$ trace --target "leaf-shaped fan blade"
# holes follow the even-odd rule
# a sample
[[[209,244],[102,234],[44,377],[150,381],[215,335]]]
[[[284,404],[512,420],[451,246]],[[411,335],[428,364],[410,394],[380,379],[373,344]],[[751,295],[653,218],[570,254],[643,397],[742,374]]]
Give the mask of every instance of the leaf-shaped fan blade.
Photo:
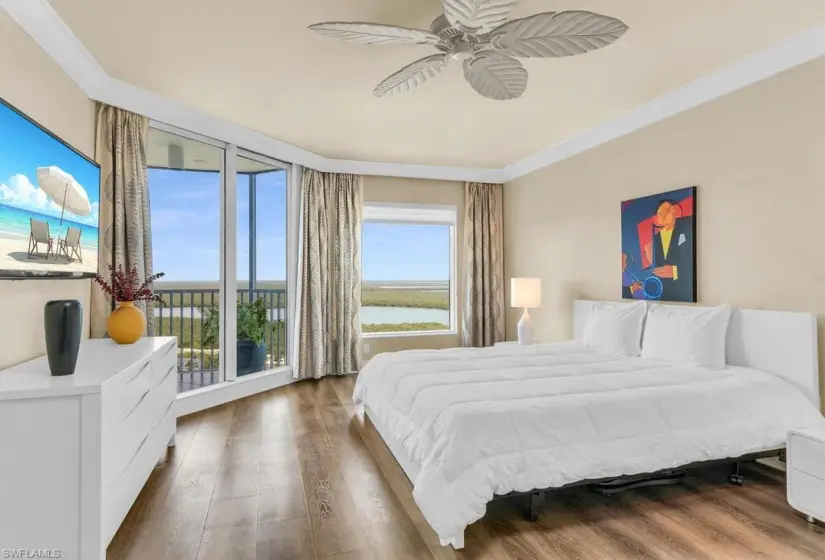
[[[466,60],[464,64],[464,74],[466,79],[476,92],[485,97],[496,100],[507,100],[516,98],[522,95],[526,89],[528,80],[527,72],[519,61],[500,53],[488,52],[483,52],[470,59]]]
[[[435,44],[439,42],[439,37],[425,30],[370,23],[352,22],[326,22],[311,25],[307,28],[321,34],[337,38],[347,42],[353,43],[377,45],[394,44]]]
[[[408,91],[422,84],[427,80],[432,78],[441,72],[446,64],[448,58],[443,54],[438,54],[423,58],[403,68],[380,83],[375,89],[373,93],[378,97],[382,97],[396,93]]]
[[[543,13],[506,23],[491,31],[491,46],[510,55],[524,57],[558,57],[578,55],[607,46],[621,37],[629,28],[622,20],[586,11],[564,11]]]
[[[444,12],[451,25],[462,28],[467,31],[479,32],[488,31],[505,22],[516,3],[516,0],[443,0]]]

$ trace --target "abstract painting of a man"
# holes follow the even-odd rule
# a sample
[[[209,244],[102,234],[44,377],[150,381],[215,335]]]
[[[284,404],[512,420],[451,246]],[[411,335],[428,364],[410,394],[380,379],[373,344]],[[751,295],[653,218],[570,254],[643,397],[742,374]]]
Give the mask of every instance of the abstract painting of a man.
[[[696,213],[695,209],[696,187],[691,187],[674,191],[622,202],[622,290],[624,298],[680,302],[696,302]]]

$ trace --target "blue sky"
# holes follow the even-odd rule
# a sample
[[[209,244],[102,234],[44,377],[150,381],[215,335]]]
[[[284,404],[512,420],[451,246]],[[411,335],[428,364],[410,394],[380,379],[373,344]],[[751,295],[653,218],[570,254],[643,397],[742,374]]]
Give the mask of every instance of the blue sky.
[[[0,203],[52,216],[60,216],[61,207],[54,203],[37,187],[36,168],[55,165],[73,176],[78,183],[85,189],[92,207],[91,215],[80,217],[67,214],[67,218],[77,222],[98,227],[99,216],[100,176],[97,167],[0,102]]]
[[[219,280],[220,238],[219,175],[216,173],[150,169],[149,174],[154,271],[166,273],[165,281],[202,281]],[[257,280],[285,280],[286,192],[284,171],[257,175]],[[237,276],[239,280],[249,280],[249,189],[248,176],[238,175],[237,225]]]
[[[166,273],[165,281],[216,281],[219,277],[220,244],[219,175],[212,173],[149,169],[153,237],[154,271]],[[418,226],[377,224],[367,223],[363,228],[362,265],[364,280],[449,280],[449,228],[444,226]],[[257,280],[284,280],[286,263],[286,172],[273,172],[257,175]],[[247,280],[249,276],[249,189],[248,176],[240,175],[238,181],[237,275],[239,280]]]
[[[362,269],[363,279],[369,281],[392,280],[426,281],[439,280],[449,281],[449,255],[450,239],[448,226],[402,225],[396,224],[368,223],[363,225],[362,242]]]

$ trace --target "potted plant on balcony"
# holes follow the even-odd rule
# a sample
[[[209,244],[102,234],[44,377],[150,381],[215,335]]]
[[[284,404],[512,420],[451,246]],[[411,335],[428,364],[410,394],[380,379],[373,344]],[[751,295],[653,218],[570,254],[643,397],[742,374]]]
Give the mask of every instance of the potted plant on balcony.
[[[258,299],[248,303],[237,302],[237,375],[240,376],[264,370],[267,351],[264,341],[266,330],[274,325],[268,318],[268,311],[264,299]],[[215,305],[205,310],[204,319],[202,324],[201,341],[204,345],[218,345],[219,337],[219,310]]]

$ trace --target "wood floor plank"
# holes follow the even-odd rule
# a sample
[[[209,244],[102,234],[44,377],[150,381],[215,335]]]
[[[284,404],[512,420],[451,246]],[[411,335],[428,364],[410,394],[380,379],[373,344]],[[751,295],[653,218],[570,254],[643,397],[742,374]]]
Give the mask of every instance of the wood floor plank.
[[[794,510],[786,501],[784,487],[779,495],[775,491],[765,489],[764,487],[749,485],[748,491],[730,492],[726,493],[723,498],[745,509],[757,511],[760,516],[787,529],[792,533],[794,539],[799,539],[806,542],[811,546],[818,547],[825,536],[825,527],[821,524],[811,524],[806,521],[803,514]]]
[[[379,560],[384,557],[374,555],[372,551],[368,550],[358,550],[334,555],[332,556],[324,557],[323,560]]]
[[[228,438],[225,443],[221,463],[221,468],[227,468],[230,464],[252,463],[256,463],[260,462],[262,454],[262,448],[260,434],[258,437],[244,438]]]
[[[491,537],[484,524],[483,520],[474,523],[467,528],[465,532],[465,548],[459,551],[454,552],[456,558],[467,560],[507,560],[508,558],[501,543]]]
[[[742,531],[747,531],[748,539],[761,547],[766,554],[785,554],[787,558],[823,558],[825,551],[814,542],[808,540],[808,535],[794,530],[794,523],[779,521],[769,508],[765,508],[755,501],[749,501],[741,499],[742,488],[730,486],[720,488],[712,494],[708,492],[700,492],[700,486],[695,479],[688,478],[685,485],[697,492],[694,496],[702,499],[724,512],[727,516],[743,525]],[[785,543],[780,551],[774,543]],[[750,535],[752,533],[759,534],[758,538]]]
[[[615,496],[617,501],[630,510],[631,514],[645,517],[656,524],[672,538],[676,539],[680,542],[687,542],[694,551],[691,556],[696,558],[723,559],[739,558],[748,554],[742,546],[735,542],[734,537],[719,531],[714,525],[707,523],[702,523],[695,519],[681,514],[671,503],[656,500],[645,496],[641,491]]]
[[[550,493],[541,508],[537,523],[522,519],[523,497],[489,503],[486,516],[466,529],[464,550],[442,547],[412,498],[412,486],[362,409],[352,402],[354,375],[297,383],[180,419],[177,443],[165,462],[156,469],[109,548],[107,560],[329,560],[455,559],[492,560],[609,559],[644,558],[736,560],[753,559],[825,559],[825,527],[811,527],[786,504],[784,473],[761,466],[744,465],[745,487],[729,486],[725,467],[692,471],[683,484],[671,487],[640,489],[609,498],[598,495],[584,487]]]
[[[542,544],[534,529],[522,530],[515,526],[513,518],[492,518],[485,521],[484,526],[491,537],[499,542],[506,558],[510,560],[527,560],[539,558],[545,558],[549,560],[559,560],[563,558]]]
[[[223,527],[232,527],[250,525],[256,524],[258,520],[258,496],[252,496],[250,497],[239,498],[217,501],[212,501],[208,514],[205,531],[214,530]]]
[[[259,466],[259,462],[242,462],[240,463],[231,463],[226,465],[221,468],[217,476],[213,497],[214,500],[224,500],[228,499],[255,496],[259,495],[259,480],[258,476]]]
[[[212,529],[207,529],[204,533],[198,555],[196,560],[256,560],[257,554],[257,525],[254,523],[246,525],[217,527]]]
[[[294,448],[294,432],[291,420],[290,405],[290,399],[285,389],[282,388],[264,393],[261,398],[261,439],[265,443],[263,451],[265,456],[267,448],[272,446],[276,442],[286,442]],[[270,459],[275,459],[279,455],[273,454],[266,456]]]
[[[258,471],[259,483],[258,522],[276,521],[308,516],[300,468],[297,459],[294,461],[271,463],[262,462]]]
[[[685,488],[680,485],[666,488],[640,490],[640,495],[659,503],[662,507],[661,513],[690,528],[695,535],[695,543],[709,542],[718,557],[737,558],[775,558],[760,548],[754,541],[755,535],[749,535],[745,527],[730,518],[728,514],[707,501],[707,495],[700,498],[693,497]]]
[[[311,385],[314,381],[305,381],[287,386],[286,390],[289,397],[290,413],[290,419],[293,432],[293,436],[296,440],[301,437],[314,433],[325,434],[325,429],[323,423],[311,392]]]
[[[361,436],[356,423],[347,411],[330,383],[321,383],[313,395],[342,471],[343,476],[368,537],[371,550],[382,559],[426,559],[432,557],[425,543],[376,463]]]
[[[252,404],[248,404],[242,408],[236,408],[234,411],[232,425],[228,438],[260,438],[261,432],[261,427],[262,407],[260,399],[256,399]]]
[[[357,511],[341,474],[334,449],[326,434],[322,421],[308,386],[311,381],[292,385],[290,395],[293,400],[292,426],[297,426],[295,436],[310,525],[317,553],[320,557],[367,548],[367,539]]]
[[[231,425],[233,407],[220,407],[204,414],[187,452],[178,470],[161,507],[153,512],[154,518],[151,527],[138,541],[128,560],[191,560],[197,558],[218,475],[224,447]]]
[[[645,513],[642,508],[633,508],[635,496],[633,492],[611,497],[606,497],[589,491],[577,491],[576,495],[581,503],[589,505],[590,513],[595,509],[605,513],[605,524],[622,533],[627,538],[632,535],[638,535],[641,542],[650,549],[652,556],[662,558],[687,559],[700,559],[708,557],[695,545],[692,539],[686,538],[678,531],[673,531],[669,525],[660,523]]]
[[[261,523],[257,527],[257,560],[315,560],[316,556],[313,549],[313,535],[307,518],[294,519]]]
[[[599,559],[612,557],[613,544],[582,521],[578,512],[560,503],[552,494],[548,499],[542,500],[539,518],[536,522],[528,522],[522,519],[523,510],[526,505],[524,498],[517,498],[488,505],[488,518],[504,517],[517,530],[533,530],[544,546],[565,557],[589,559]],[[509,509],[504,508],[509,503]]]

